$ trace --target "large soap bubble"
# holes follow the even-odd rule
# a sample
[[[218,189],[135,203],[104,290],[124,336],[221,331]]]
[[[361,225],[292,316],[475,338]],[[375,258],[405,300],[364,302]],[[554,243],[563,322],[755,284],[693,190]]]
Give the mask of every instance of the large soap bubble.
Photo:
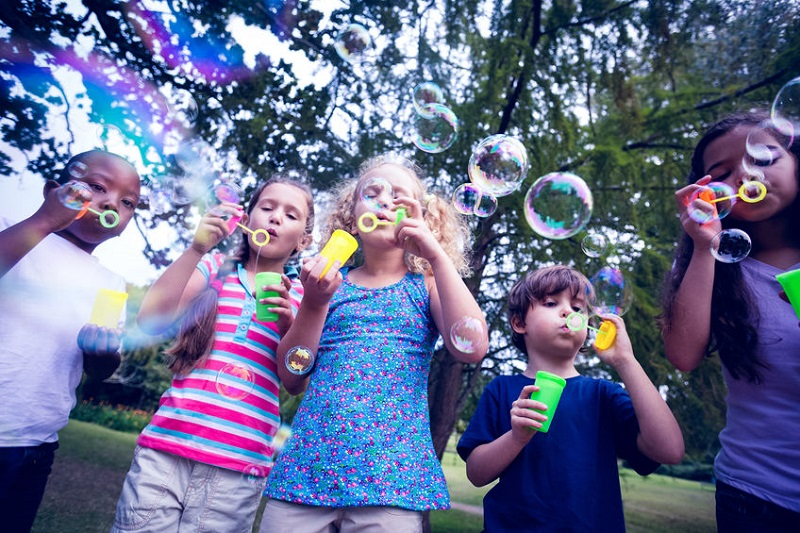
[[[800,132],[800,77],[797,77],[786,84],[780,89],[773,102],[771,110],[771,116],[777,127],[782,134],[793,140]]]
[[[735,263],[741,261],[749,255],[752,245],[749,235],[745,232],[736,228],[731,228],[720,231],[713,239],[710,244],[710,251],[717,261],[725,263]]]
[[[417,114],[413,142],[420,150],[430,153],[440,153],[450,147],[455,141],[458,133],[459,123],[457,116],[450,108],[442,104],[435,103],[431,104],[424,104],[422,108],[424,112]]]
[[[589,222],[593,208],[593,199],[592,194],[585,181],[575,174],[558,172],[553,172],[541,177],[535,181],[525,196],[524,204],[526,220],[533,230],[543,237],[550,239],[564,239],[576,234]]]
[[[414,89],[412,94],[414,107],[417,113],[427,117],[430,111],[427,107],[428,104],[444,104],[445,100],[443,90],[436,84],[432,82],[424,82],[417,85]]]
[[[483,139],[474,150],[469,160],[468,171],[471,181],[480,188],[496,197],[506,196],[517,190],[524,179],[528,168],[527,152],[523,144],[515,138],[505,134],[496,134]]]
[[[622,272],[618,269],[608,266],[603,267],[594,275],[590,279],[595,292],[595,303],[593,307],[595,313],[600,315],[607,314],[615,314],[621,316],[625,314],[629,309],[633,300],[633,293],[631,285],[627,282]]]
[[[366,57],[372,45],[372,40],[367,29],[360,24],[352,23],[339,33],[334,44],[334,47],[338,55],[344,60],[351,63],[357,63],[363,61]]]

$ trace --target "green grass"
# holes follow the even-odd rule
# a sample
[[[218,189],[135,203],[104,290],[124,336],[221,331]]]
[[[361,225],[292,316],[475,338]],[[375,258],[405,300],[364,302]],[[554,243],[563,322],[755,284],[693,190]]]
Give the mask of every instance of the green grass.
[[[116,502],[131,460],[137,435],[115,431],[89,423],[72,420],[60,434],[60,448],[56,454],[56,461],[32,533],[78,533],[107,532],[112,527]],[[676,533],[702,533],[715,531],[713,487],[705,484],[657,475],[643,478],[628,470],[623,470],[621,477],[627,527],[629,532]],[[480,509],[483,496],[489,487],[475,488],[466,479],[464,462],[449,450],[445,455],[443,465],[453,502]],[[431,512],[431,528],[434,533],[479,533],[483,527],[481,514],[454,509]],[[256,520],[256,532],[261,516],[260,511]]]

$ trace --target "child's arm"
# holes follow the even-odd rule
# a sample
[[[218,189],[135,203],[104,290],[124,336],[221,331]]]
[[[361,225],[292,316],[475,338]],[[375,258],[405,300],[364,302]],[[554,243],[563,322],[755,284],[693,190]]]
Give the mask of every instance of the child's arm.
[[[28,218],[0,232],[0,277],[2,277],[49,234],[65,229],[73,222],[79,212],[64,206],[57,197],[58,184],[52,180],[45,183],[45,200],[36,212]],[[91,195],[81,191],[82,198],[85,202],[91,200]]]
[[[531,393],[538,390],[537,385],[528,385],[522,389],[519,397],[512,405],[510,411],[511,425],[512,429],[491,442],[486,443],[476,447],[469,455],[466,462],[466,469],[467,477],[473,485],[481,487],[497,479],[512,462],[538,431],[534,428],[539,428],[545,419],[545,415],[535,408],[544,410],[544,405],[539,402],[530,399]]]
[[[142,330],[151,334],[161,333],[171,325],[177,316],[185,307],[188,301],[207,286],[207,280],[196,268],[201,258],[218,244],[228,233],[227,223],[219,215],[207,213],[201,220],[195,233],[192,244],[164,272],[154,283],[146,293],[136,320]],[[223,205],[232,212],[238,210],[240,206]]]
[[[306,261],[301,269],[300,278],[304,289],[304,293],[297,314],[287,332],[282,338],[276,351],[278,374],[285,389],[292,395],[297,395],[304,391],[308,382],[308,376],[299,376],[292,373],[286,368],[286,355],[289,350],[297,346],[303,346],[307,348],[313,353],[317,353],[331,298],[342,282],[342,277],[339,271],[340,264],[338,259],[320,280],[320,275],[327,264],[327,259],[319,255]]]
[[[598,357],[615,369],[624,383],[630,396],[639,425],[639,434],[637,438],[637,446],[642,453],[656,462],[668,464],[678,464],[684,455],[684,444],[682,433],[674,416],[634,356],[631,344],[622,319],[615,315],[605,315],[601,318],[614,322],[617,329],[617,337],[615,342],[609,349],[597,351]]]
[[[476,363],[481,361],[486,354],[488,347],[488,336],[484,315],[450,259],[424,221],[421,215],[422,210],[418,201],[407,197],[397,198],[407,209],[408,216],[401,222],[396,235],[397,241],[406,249],[428,261],[433,271],[433,282],[429,285],[431,312],[435,323],[449,352],[458,360],[465,363]],[[461,319],[468,316],[476,320],[482,327],[471,332],[473,338],[467,338],[475,349],[467,352],[461,350],[453,344],[450,333],[454,325]]]
[[[694,242],[694,248],[687,270],[675,296],[670,324],[664,328],[663,335],[666,356],[670,362],[682,371],[691,371],[702,362],[710,337],[711,305],[715,265],[716,261],[709,251],[710,242],[722,228],[717,219],[701,225],[688,215],[687,206],[691,194],[698,189],[697,185],[704,185],[710,181],[710,177],[706,176],[694,184],[683,188],[675,193],[682,226]]]

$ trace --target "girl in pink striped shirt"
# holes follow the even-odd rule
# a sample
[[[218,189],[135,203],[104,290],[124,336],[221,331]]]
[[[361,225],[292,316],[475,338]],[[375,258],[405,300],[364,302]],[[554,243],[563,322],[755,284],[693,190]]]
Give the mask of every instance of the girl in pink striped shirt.
[[[315,210],[309,188],[301,183],[276,177],[257,188],[245,214],[240,206],[226,203],[202,217],[190,247],[162,274],[145,295],[138,318],[139,326],[148,333],[164,333],[177,319],[181,325],[176,339],[167,351],[167,363],[175,375],[150,424],[142,431],[118,503],[113,531],[175,531],[188,526],[193,530],[250,532],[273,456],[272,439],[279,425],[279,384],[275,355],[277,344],[292,322],[302,295],[302,284],[282,274],[282,284],[267,286],[279,296],[262,299],[278,317],[274,322],[261,322],[256,317],[255,280],[256,272],[284,272],[285,262],[311,244]],[[209,253],[230,232],[226,216],[241,217],[241,223],[251,230],[244,233],[241,246],[233,257]]]

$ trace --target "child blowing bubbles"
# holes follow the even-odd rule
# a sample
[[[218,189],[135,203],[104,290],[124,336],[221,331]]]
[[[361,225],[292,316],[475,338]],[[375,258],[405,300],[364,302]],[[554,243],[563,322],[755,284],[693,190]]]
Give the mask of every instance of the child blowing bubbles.
[[[97,245],[120,234],[132,218],[141,193],[139,175],[130,163],[111,153],[94,150],[74,156],[56,180],[48,180],[44,187],[44,202],[32,216],[16,224],[0,217],[0,324],[0,466],[0,513],[5,531],[29,531],[41,500],[57,446],[57,432],[67,424],[69,413],[76,403],[76,391],[84,369],[92,379],[106,379],[119,365],[120,331],[87,324],[98,289],[125,290],[125,280],[101,266],[92,253]],[[79,200],[90,202],[91,208],[100,212],[115,211],[120,221],[112,228],[105,227],[94,213],[88,212],[76,221],[79,211],[65,206],[59,198],[59,188],[72,181],[85,183],[90,192],[81,192]]]
[[[484,527],[486,532],[555,530],[612,532],[625,530],[617,464],[618,456],[643,476],[654,471],[660,462],[679,463],[684,451],[683,439],[676,420],[634,356],[622,319],[614,315],[603,316],[617,327],[616,343],[597,355],[618,372],[626,387],[608,381],[578,375],[574,362],[587,337],[587,330],[573,331],[567,327],[567,317],[574,312],[586,315],[594,293],[586,277],[567,266],[553,266],[530,272],[513,286],[509,295],[508,311],[514,344],[527,355],[527,368],[522,374],[496,377],[485,389],[473,418],[458,444],[457,451],[466,462],[467,476],[478,487],[500,479],[484,498]],[[529,398],[538,389],[533,377],[541,370],[566,378],[566,384],[548,433],[537,432],[545,418],[545,405]]]
[[[765,113],[747,113],[729,116],[711,127],[695,148],[688,185],[675,193],[684,234],[676,251],[674,266],[668,277],[663,298],[662,330],[667,358],[681,371],[693,371],[712,351],[718,351],[727,388],[726,426],[719,435],[721,449],[715,460],[718,531],[796,531],[800,518],[800,409],[800,331],[792,307],[778,297],[781,289],[774,276],[800,267],[800,145],[764,121],[770,117]],[[689,216],[687,206],[693,193],[709,181],[724,181],[736,191],[743,182],[758,178],[766,187],[766,197],[757,203],[737,202],[727,217],[700,225]],[[742,228],[752,238],[752,251],[742,262],[730,264],[717,262],[709,251],[709,243],[722,228]],[[755,158],[745,150],[749,134],[757,133],[766,150]]]
[[[256,319],[255,282],[256,272],[283,272],[287,259],[309,246],[315,218],[310,190],[300,183],[276,177],[256,188],[246,213],[229,203],[203,216],[191,245],[158,279],[145,296],[138,319],[141,326],[150,332],[162,331],[179,316],[182,324],[176,341],[168,350],[170,368],[176,373],[153,418],[138,439],[134,458],[118,502],[113,531],[177,531],[184,528],[212,531],[251,531],[273,453],[272,439],[280,423],[278,399],[279,385],[274,351],[282,334],[289,328],[303,288],[283,274],[281,284],[268,287],[279,296],[263,299],[279,317],[276,322],[261,322]],[[205,255],[228,234],[228,224],[221,212],[242,217],[241,222],[252,230],[265,230],[270,237],[267,245],[247,231],[237,254],[228,260],[221,254]]]
[[[487,342],[482,312],[459,275],[467,268],[461,248],[468,242],[466,227],[448,201],[427,195],[417,167],[403,158],[384,156],[366,162],[357,181],[344,186],[328,228],[357,232],[362,244],[363,264],[355,268],[331,269],[320,279],[327,260],[318,256],[305,262],[300,276],[306,291],[296,318],[277,350],[280,361],[291,347],[302,345],[317,353],[317,362],[293,422],[293,432],[273,470],[265,494],[269,497],[260,531],[327,531],[329,527],[341,527],[340,531],[361,531],[372,528],[388,531],[421,531],[422,510],[449,508],[447,485],[431,441],[427,394],[429,367],[439,332],[444,333],[444,343],[454,358],[467,363],[478,363],[485,354]],[[405,208],[407,215],[398,225],[378,225],[371,233],[358,229],[357,219],[369,209],[358,192],[361,185],[378,176],[391,184],[394,195],[382,194],[369,200],[380,205],[378,220],[395,221],[398,208]],[[480,321],[484,329],[472,339],[479,348],[466,354],[453,346],[449,333],[454,324],[465,315]],[[306,387],[306,379],[287,373],[281,376],[288,391],[298,393]]]

